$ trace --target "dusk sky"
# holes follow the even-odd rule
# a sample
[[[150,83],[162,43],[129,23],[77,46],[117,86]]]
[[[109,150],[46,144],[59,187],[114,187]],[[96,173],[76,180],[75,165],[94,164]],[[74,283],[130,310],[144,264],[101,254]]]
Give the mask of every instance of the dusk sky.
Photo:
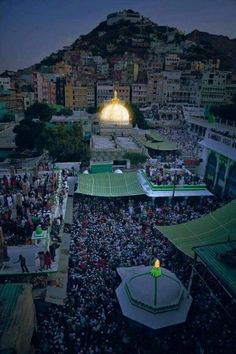
[[[181,30],[188,32],[197,29],[215,34],[221,34],[229,36],[231,38],[236,38],[236,0],[119,0],[5,0],[0,0],[0,72],[6,69],[10,70],[14,70],[26,67],[38,62],[53,51],[60,49],[64,46],[70,44],[82,34],[86,34],[106,18],[106,15],[112,12],[129,8],[138,11],[158,24],[174,26]]]

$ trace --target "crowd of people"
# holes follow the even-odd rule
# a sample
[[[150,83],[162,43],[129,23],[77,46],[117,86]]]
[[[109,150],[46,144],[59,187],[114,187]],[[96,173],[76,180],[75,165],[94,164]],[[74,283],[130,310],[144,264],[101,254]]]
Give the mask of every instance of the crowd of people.
[[[4,175],[0,180],[0,225],[2,228],[6,244],[9,246],[14,246],[22,244],[30,244],[33,231],[34,231],[39,224],[44,231],[48,228],[51,222],[51,215],[53,206],[55,203],[55,193],[58,186],[58,174],[52,172],[47,172],[34,177],[32,173],[14,174]],[[62,203],[65,190],[63,187],[59,195],[59,202]]]
[[[90,197],[79,195],[74,203],[74,221],[71,230],[71,238],[68,285],[68,295],[65,306],[49,305],[47,312],[38,316],[38,334],[39,338],[38,353],[65,354],[83,354],[130,353],[155,354],[160,352],[166,354],[193,354],[198,353],[217,354],[224,353],[233,354],[235,349],[236,331],[234,324],[228,317],[227,306],[233,316],[233,307],[228,297],[213,278],[208,274],[208,280],[218,298],[226,305],[226,313],[220,306],[202,279],[197,278],[193,283],[192,293],[193,301],[186,323],[176,326],[162,329],[155,333],[151,332],[144,327],[135,325],[123,316],[115,294],[115,290],[121,281],[116,271],[117,267],[125,266],[148,265],[156,258],[160,259],[162,266],[174,272],[187,287],[191,271],[192,260],[179,251],[157,230],[156,226],[179,223],[197,218],[222,205],[222,203],[213,198],[205,198],[192,204],[185,201],[179,201],[172,205],[165,203],[161,205],[153,205],[149,199],[142,198],[122,199],[113,199]]]
[[[158,133],[165,138],[173,142],[177,145],[178,150],[181,151],[182,155],[186,159],[199,159],[200,154],[201,152],[201,148],[199,145],[200,138],[199,138],[195,135],[191,135],[187,130],[185,126],[181,126],[183,127],[169,127],[158,128]]]
[[[184,167],[183,162],[179,158],[174,162],[170,162],[162,163],[158,161],[152,162],[148,161],[145,166],[145,170],[146,174],[154,184],[159,185],[174,185],[197,184],[203,184],[203,179],[198,176],[191,173]]]

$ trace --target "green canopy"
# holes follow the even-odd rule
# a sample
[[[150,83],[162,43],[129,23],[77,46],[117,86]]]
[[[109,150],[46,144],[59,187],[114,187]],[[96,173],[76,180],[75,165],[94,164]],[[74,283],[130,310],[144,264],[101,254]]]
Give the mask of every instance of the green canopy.
[[[185,223],[179,225],[167,226],[161,226],[157,229],[165,236],[179,249],[188,256],[193,257],[194,253],[192,249],[193,247],[210,245],[211,243],[226,242],[229,238],[231,241],[236,240],[236,200],[231,202],[211,213],[196,220]]]
[[[79,175],[78,180],[78,187],[75,193],[79,193],[93,196],[110,197],[118,197],[136,195],[140,195],[144,194],[143,190],[138,180],[135,172],[125,173],[117,174],[119,173],[113,173],[107,172],[105,173],[87,174],[83,174]]]
[[[228,253],[234,251],[236,248],[236,241],[231,242],[227,242],[214,244],[207,246],[198,247],[194,248],[194,251],[209,270],[213,273],[224,288],[234,297],[236,297],[236,268],[232,267],[226,263],[222,260],[221,255],[225,253],[228,258]]]

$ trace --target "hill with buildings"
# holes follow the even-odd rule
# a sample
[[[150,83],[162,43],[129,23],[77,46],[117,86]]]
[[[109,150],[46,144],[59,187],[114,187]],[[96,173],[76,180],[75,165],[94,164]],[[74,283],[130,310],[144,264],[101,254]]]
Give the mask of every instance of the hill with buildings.
[[[177,53],[184,58],[188,58],[192,60],[197,60],[220,59],[222,69],[229,70],[231,69],[236,70],[236,63],[235,59],[236,53],[236,39],[232,40],[225,36],[219,35],[214,35],[196,30],[186,35],[174,27],[165,26],[161,26],[144,17],[138,13],[131,10],[126,10],[108,15],[106,20],[102,22],[89,33],[81,36],[71,45],[64,48],[56,53],[53,53],[34,66],[33,69],[38,69],[42,66],[51,66],[62,60],[70,60],[72,64],[77,62],[78,58],[75,54],[78,50],[91,51],[92,56],[99,56],[108,59],[114,56],[134,55],[142,59],[146,57],[150,54],[156,54],[162,52],[172,52]]]
[[[163,105],[187,103],[193,105],[211,106],[233,104],[236,93],[236,82],[235,78],[236,66],[236,40],[231,40],[224,36],[213,35],[195,30],[187,35],[181,32],[177,28],[159,25],[138,13],[131,10],[124,10],[108,15],[106,20],[102,22],[86,35],[82,35],[72,44],[45,58],[39,63],[16,73],[6,71],[0,77],[0,119],[9,119],[8,111],[16,113],[25,110],[35,102],[60,105],[70,109],[78,110],[83,109],[93,109],[113,97],[113,93],[116,88],[120,100],[142,107],[148,106],[152,103]]]
[[[192,47],[188,52],[188,56],[192,54],[194,59],[200,60],[208,58],[217,59],[219,58],[221,62],[221,69],[232,70],[232,69],[236,70],[236,39],[230,39],[226,36],[209,34],[210,33],[195,30],[187,35],[185,39],[189,40],[197,45],[196,47]]]

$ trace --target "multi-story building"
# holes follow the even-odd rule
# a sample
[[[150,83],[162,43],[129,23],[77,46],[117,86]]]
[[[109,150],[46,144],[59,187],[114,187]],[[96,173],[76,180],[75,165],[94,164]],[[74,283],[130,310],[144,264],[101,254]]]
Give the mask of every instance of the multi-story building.
[[[69,83],[65,85],[65,107],[72,108],[73,108],[73,88],[72,84]]]
[[[136,23],[141,21],[142,17],[138,12],[135,12],[131,10],[124,10],[118,12],[112,13],[107,16],[107,25],[110,26],[120,21],[128,21],[132,23]]]
[[[160,100],[162,104],[166,104],[172,102],[173,94],[173,92],[177,92],[180,91],[180,84],[181,72],[179,71],[163,71],[162,74],[162,84],[160,90]]]
[[[87,97],[87,101],[88,107],[95,107],[95,88],[94,83],[93,85],[92,83],[87,85],[87,92],[88,96]]]
[[[168,53],[167,55],[166,53],[165,60],[165,69],[166,71],[170,70],[174,70],[177,69],[179,64],[180,60],[179,56],[176,54]]]
[[[4,90],[10,90],[11,88],[11,82],[10,77],[1,77],[0,75],[0,90],[6,91]]]
[[[55,75],[51,75],[43,74],[39,72],[33,72],[33,85],[35,96],[35,101],[37,102],[41,102],[49,104],[56,104],[56,77]]]
[[[65,87],[66,81],[65,77],[58,77],[56,80],[56,102],[58,105],[62,105],[65,106]]]
[[[215,70],[217,71],[212,71],[204,72],[203,74],[201,88],[201,104],[204,105],[219,105],[224,104],[225,100],[226,90],[227,79],[230,74],[231,73],[227,71],[223,71]]]
[[[114,84],[112,83],[99,83],[98,81],[96,88],[96,105],[99,106],[104,103],[104,102],[109,100],[112,99],[112,98],[114,94]]]
[[[236,130],[232,131],[232,135],[228,132],[211,129],[206,131],[205,137],[201,144],[203,148],[202,158],[202,162],[200,168],[202,173],[209,188],[213,190],[217,195],[232,198],[236,198],[236,144],[234,136],[235,136]]]
[[[115,90],[117,90],[118,98],[123,101],[126,102],[130,102],[130,97],[131,93],[130,86],[128,85],[119,85],[115,84]]]
[[[53,72],[56,74],[58,74],[62,76],[65,75],[65,76],[73,74],[72,73],[72,66],[68,64],[63,61],[58,63],[57,63],[53,65]]]
[[[24,106],[24,110],[27,110],[34,102],[34,92],[28,91],[24,91],[26,92],[22,92]]]
[[[201,80],[201,76],[199,75],[193,75],[191,72],[185,71],[181,73],[179,90],[175,91],[173,91],[169,98],[170,99],[172,103],[187,103],[195,105],[200,105],[200,94]]]
[[[143,84],[135,83],[137,84],[132,84],[131,91],[131,102],[139,106],[142,106],[146,104],[148,96],[148,86],[147,84]]]
[[[232,81],[234,82],[229,82],[226,84],[225,95],[225,103],[227,104],[231,104],[235,102],[236,98],[236,81]]]
[[[22,93],[20,93],[15,90],[11,89],[12,90],[3,91],[5,92],[0,93],[0,103],[3,103],[8,111],[14,113],[23,112],[24,110],[24,101]]]
[[[147,102],[154,103],[161,103],[162,96],[161,93],[162,86],[163,74],[158,72],[156,73],[152,73],[148,74],[148,91]]]

